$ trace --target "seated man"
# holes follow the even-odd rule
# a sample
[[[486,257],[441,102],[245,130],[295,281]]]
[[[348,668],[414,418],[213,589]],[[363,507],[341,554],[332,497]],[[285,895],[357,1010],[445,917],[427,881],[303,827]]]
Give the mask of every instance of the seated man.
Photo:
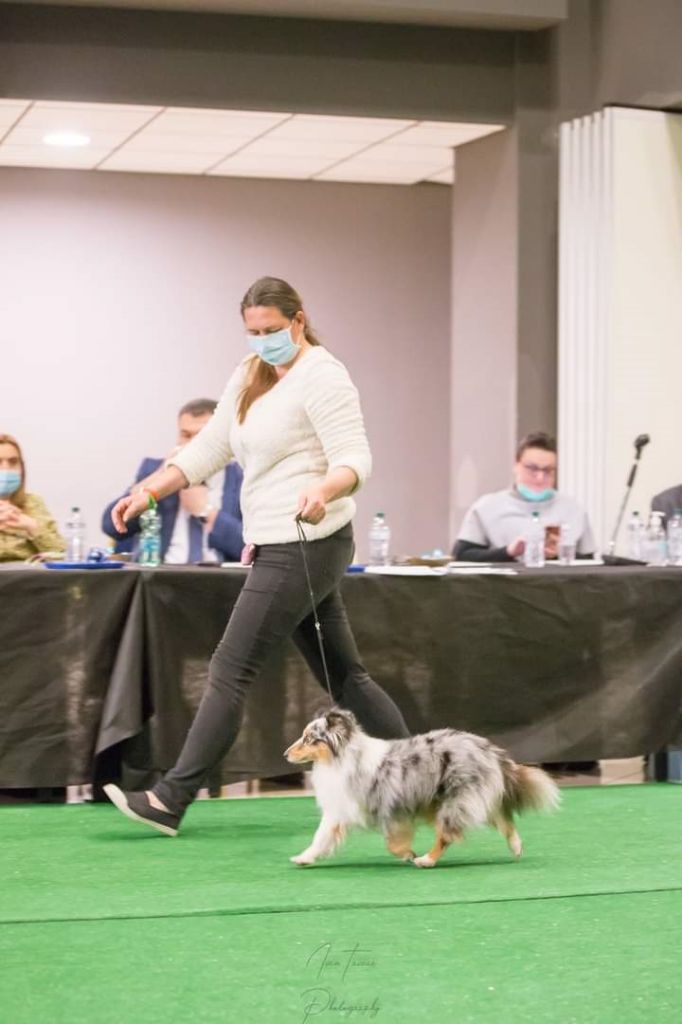
[[[511,488],[479,497],[466,514],[453,549],[453,556],[456,560],[502,562],[520,558],[525,550],[526,536],[533,512],[537,511],[542,525],[552,528],[546,531],[545,556],[556,559],[558,552],[559,530],[562,524],[569,525],[578,556],[586,557],[594,553],[594,540],[586,512],[575,500],[555,490],[557,458],[555,440],[545,433],[537,432],[526,436],[518,446]]]
[[[200,485],[189,487],[160,501],[158,507],[161,520],[161,556],[165,564],[180,564],[204,562],[239,561],[243,545],[240,494],[243,473],[237,462],[231,462],[228,466]],[[203,427],[211,417],[217,403],[207,399],[198,399],[183,406],[178,415],[178,448],[186,445]],[[105,509],[102,519],[102,530],[116,541],[116,552],[135,551],[140,527],[139,518],[128,523],[128,532],[123,536],[116,531],[111,518],[111,511],[119,498],[115,498]],[[145,485],[153,488],[153,475],[166,461],[159,458],[145,458],[138,469],[134,483],[126,493],[134,491]]]
[[[664,526],[672,518],[675,512],[682,511],[682,484],[673,486],[654,496],[651,502],[651,510],[662,512],[664,516]]]

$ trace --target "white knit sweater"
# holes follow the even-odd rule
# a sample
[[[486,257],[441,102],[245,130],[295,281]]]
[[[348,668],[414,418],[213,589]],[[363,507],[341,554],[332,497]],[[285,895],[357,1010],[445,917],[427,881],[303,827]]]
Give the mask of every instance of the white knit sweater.
[[[259,545],[297,541],[295,518],[301,493],[336,467],[349,467],[357,474],[360,487],[371,470],[371,456],[363,422],[358,393],[342,363],[321,346],[309,349],[275,386],[252,404],[243,423],[237,421],[236,407],[252,355],[243,360],[230,379],[211,420],[181,452],[168,461],[182,471],[191,485],[204,481],[235,457],[244,471],[241,499],[245,542]],[[321,524],[305,526],[308,539],[320,539],[337,531],[352,519],[356,505],[350,496],[330,501]]]

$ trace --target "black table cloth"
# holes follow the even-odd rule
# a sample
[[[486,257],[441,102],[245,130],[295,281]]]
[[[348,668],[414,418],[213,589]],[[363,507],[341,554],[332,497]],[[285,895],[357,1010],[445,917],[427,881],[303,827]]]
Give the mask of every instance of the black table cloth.
[[[362,574],[346,576],[342,589],[366,669],[396,698],[413,732],[448,725],[481,733],[504,745],[521,761],[560,761],[623,757],[652,752],[682,740],[682,570],[671,568],[600,568],[591,566],[522,571],[513,576],[475,575],[428,578]],[[4,567],[0,569],[0,787],[57,786],[89,780],[94,772],[149,777],[173,764],[205,685],[207,664],[248,570],[179,567],[69,572]],[[248,699],[242,732],[230,755],[214,774],[214,781],[278,774],[290,768],[280,755],[326,698],[291,643],[274,654]]]

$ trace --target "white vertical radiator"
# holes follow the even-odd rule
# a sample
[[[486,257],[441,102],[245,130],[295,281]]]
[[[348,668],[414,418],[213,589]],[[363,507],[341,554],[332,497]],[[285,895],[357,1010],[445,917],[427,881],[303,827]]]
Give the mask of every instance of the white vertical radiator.
[[[682,249],[682,115],[615,107],[562,125],[560,139],[558,387],[559,486],[587,507],[599,546],[603,551],[613,528],[634,453],[633,442],[638,433],[650,433],[653,443],[645,450],[629,506],[647,514],[653,494],[682,481]],[[621,529],[619,548],[623,551],[624,533]]]

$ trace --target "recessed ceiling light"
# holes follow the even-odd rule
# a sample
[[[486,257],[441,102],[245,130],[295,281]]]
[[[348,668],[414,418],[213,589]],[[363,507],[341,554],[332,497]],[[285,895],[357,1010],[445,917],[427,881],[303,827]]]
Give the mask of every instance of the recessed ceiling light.
[[[43,138],[43,142],[48,145],[62,147],[80,147],[89,145],[91,140],[89,136],[80,132],[70,131],[57,131],[48,133]]]

